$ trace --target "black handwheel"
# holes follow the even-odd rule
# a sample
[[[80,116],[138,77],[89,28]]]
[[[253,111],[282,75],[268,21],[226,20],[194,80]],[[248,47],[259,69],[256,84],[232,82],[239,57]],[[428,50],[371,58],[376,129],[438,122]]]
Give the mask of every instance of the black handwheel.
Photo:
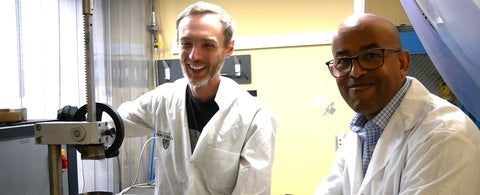
[[[110,116],[114,123],[115,127],[110,131],[109,135],[115,138],[110,145],[105,145],[105,157],[108,158],[118,156],[120,147],[121,147],[124,137],[124,125],[120,115],[109,105],[101,103],[96,103],[96,121],[102,121],[103,112],[107,113]],[[87,113],[87,105],[83,105],[85,106],[80,107],[73,117],[73,121],[80,121],[85,120]],[[77,150],[82,154],[82,151],[77,148]]]

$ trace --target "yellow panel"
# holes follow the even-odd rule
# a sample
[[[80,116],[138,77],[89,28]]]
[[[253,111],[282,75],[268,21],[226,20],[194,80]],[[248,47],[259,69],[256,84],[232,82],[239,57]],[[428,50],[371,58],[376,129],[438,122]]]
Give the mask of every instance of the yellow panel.
[[[312,46],[260,49],[235,51],[234,55],[251,54],[252,83],[244,86],[247,90],[257,90],[257,96],[262,101],[276,114],[278,123],[276,150],[272,181],[272,194],[276,195],[291,194],[313,194],[318,184],[329,172],[335,153],[335,134],[348,132],[348,123],[353,115],[353,111],[348,107],[338,92],[334,78],[329,73],[324,63],[332,58],[329,44],[321,46]],[[284,1],[272,0],[249,0],[235,1],[213,0],[209,2],[219,4],[231,14],[237,25],[237,31],[236,36],[254,36],[335,30],[342,20],[353,12],[353,0],[320,1],[316,0],[288,0]],[[170,47],[175,33],[175,19],[177,15],[185,6],[194,1],[182,0],[159,0],[155,2],[159,23],[166,47]],[[384,12],[385,3],[373,8],[380,7],[384,13],[399,9],[404,14],[399,3],[388,7],[393,9]],[[336,110],[334,114],[325,114],[325,109],[333,102]],[[179,58],[170,54],[172,48],[167,48],[166,58]]]

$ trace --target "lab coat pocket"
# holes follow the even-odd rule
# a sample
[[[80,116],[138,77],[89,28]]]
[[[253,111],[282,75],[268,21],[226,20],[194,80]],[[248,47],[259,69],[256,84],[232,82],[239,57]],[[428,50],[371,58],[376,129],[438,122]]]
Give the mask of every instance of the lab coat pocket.
[[[211,176],[206,180],[210,180],[210,188],[216,191],[221,192],[231,192],[235,186],[236,182],[236,179],[238,175],[238,171],[239,153],[235,153],[215,148],[209,152],[209,154],[205,161],[206,161],[206,175]]]

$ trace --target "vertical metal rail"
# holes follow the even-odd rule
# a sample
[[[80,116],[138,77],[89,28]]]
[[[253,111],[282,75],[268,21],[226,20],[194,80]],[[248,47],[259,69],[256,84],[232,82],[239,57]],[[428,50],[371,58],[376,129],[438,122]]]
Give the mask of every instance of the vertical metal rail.
[[[94,84],[95,80],[94,78],[93,55],[93,42],[92,44],[93,36],[93,17],[92,19],[93,11],[93,0],[83,0],[83,15],[84,19],[83,24],[84,30],[85,52],[85,59],[86,79],[87,101],[87,121],[92,122],[96,122],[96,113],[95,92]]]
[[[92,19],[93,11],[93,0],[83,0],[83,27],[84,31],[85,51],[85,65],[87,100],[87,121],[92,122],[96,122],[96,114],[95,91],[94,85],[95,79],[94,80],[93,54],[93,42],[92,44],[93,36],[93,17]],[[61,145],[53,144],[49,144],[48,147],[49,171],[50,181],[49,179],[50,191],[51,195],[63,195],[63,189],[61,173]]]
[[[156,36],[157,30],[158,32],[158,27],[156,23],[156,14],[155,14],[153,1],[151,1],[151,10],[150,21],[148,26],[148,30],[149,30],[151,34],[151,38],[150,42],[151,46],[151,54],[150,52],[151,57],[151,61],[152,69],[148,69],[153,71],[152,72],[151,74],[153,79],[153,84],[152,88],[153,88],[157,87],[158,83],[158,79],[157,70],[155,59],[156,54],[158,51],[158,47],[157,42],[160,40],[157,40]]]
[[[59,195],[63,194],[62,189],[63,189],[61,173],[61,145],[56,145],[52,144],[48,146],[49,170],[49,176],[50,194],[53,195]]]

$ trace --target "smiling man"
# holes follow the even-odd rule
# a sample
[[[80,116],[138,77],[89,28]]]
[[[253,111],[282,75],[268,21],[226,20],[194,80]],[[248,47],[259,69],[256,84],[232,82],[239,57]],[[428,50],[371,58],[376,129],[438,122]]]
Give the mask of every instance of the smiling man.
[[[470,118],[459,109],[447,101],[432,94],[415,78],[407,76],[410,59],[410,53],[402,49],[399,33],[393,24],[380,16],[370,14],[352,15],[340,25],[332,42],[332,52],[334,59],[325,63],[335,79],[340,93],[345,101],[356,113],[350,124],[351,132],[347,134],[344,144],[339,150],[331,172],[320,185],[316,194],[366,194],[370,195],[421,194],[480,194],[480,170],[477,162],[480,162],[480,132]]]
[[[155,194],[164,195],[175,194],[270,194],[271,176],[274,154],[276,122],[272,113],[257,99],[231,79],[219,75],[226,57],[230,57],[234,49],[234,25],[229,15],[219,6],[204,2],[198,2],[187,7],[178,17],[176,24],[182,70],[186,77],[171,83],[166,83],[147,93],[133,101],[122,104],[118,110],[125,120],[127,136],[141,131],[148,135],[154,130],[157,134],[157,150],[155,170]]]

